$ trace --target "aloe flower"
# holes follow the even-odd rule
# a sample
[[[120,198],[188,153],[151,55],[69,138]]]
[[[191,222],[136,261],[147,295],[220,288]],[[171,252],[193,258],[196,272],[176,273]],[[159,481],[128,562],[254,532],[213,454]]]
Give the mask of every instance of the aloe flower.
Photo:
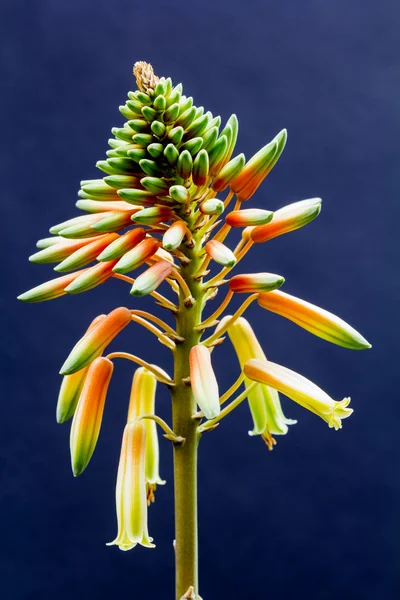
[[[228,415],[247,399],[254,424],[250,435],[260,436],[272,450],[276,435],[285,435],[293,421],[284,417],[278,393],[284,394],[321,417],[334,429],[340,428],[342,420],[351,414],[348,398],[338,403],[302,376],[269,361],[244,314],[250,305],[277,313],[323,339],[354,350],[371,347],[364,337],[341,319],[328,312],[278,289],[285,283],[285,276],[269,272],[265,257],[257,272],[237,270],[242,259],[261,244],[309,225],[321,213],[321,198],[310,198],[274,210],[264,202],[250,205],[250,201],[263,182],[267,191],[269,177],[284,150],[288,135],[284,128],[249,159],[235,150],[240,128],[238,118],[233,113],[225,123],[184,93],[182,83],[174,84],[170,78],[158,77],[148,63],[140,62],[133,67],[137,88],[129,93],[119,108],[121,122],[114,126],[103,158],[97,162],[98,178],[81,180],[75,213],[50,228],[50,237],[41,238],[29,261],[44,265],[55,264],[54,270],[62,274],[18,296],[28,304],[86,292],[100,293],[101,284],[127,286],[128,307],[119,307],[95,319],[67,357],[60,371],[63,377],[57,405],[57,419],[60,424],[73,417],[70,438],[73,474],[78,475],[88,466],[99,435],[108,388],[115,360],[126,360],[137,365],[133,379],[117,477],[116,496],[118,536],[111,544],[127,550],[139,545],[154,547],[147,528],[148,507],[154,500],[156,486],[164,483],[159,474],[160,449],[156,428],[164,430],[163,443],[172,443],[174,458],[176,600],[191,598],[199,600],[197,534],[197,458],[202,435],[229,425]],[[234,375],[232,385],[222,392],[215,370],[220,349],[231,341],[239,361],[228,364],[227,377]],[[173,359],[173,376],[153,362],[156,352],[150,351],[151,361],[143,358],[142,328],[160,344],[155,346]],[[172,420],[169,425],[158,413],[158,384],[166,386],[172,398]],[[132,330],[132,353],[109,347],[128,326]],[[269,339],[268,356],[274,354],[274,339]],[[238,236],[235,244],[231,243],[232,228]],[[165,320],[158,315],[163,308]]]
[[[146,439],[146,428],[143,422],[136,420],[127,424],[124,431],[117,477],[116,494],[117,517],[118,523],[118,534],[115,540],[107,545],[117,545],[122,550],[130,550],[138,544],[153,549],[152,538],[148,535],[147,516],[147,501],[145,467]]]
[[[316,385],[304,377],[286,368],[266,360],[254,359],[247,361],[244,367],[244,373],[252,380],[269,385],[287,396],[302,406],[319,416],[328,423],[330,427],[339,430],[342,426],[341,420],[347,418],[352,414],[353,410],[349,408],[350,398],[345,398],[340,402],[335,401]]]

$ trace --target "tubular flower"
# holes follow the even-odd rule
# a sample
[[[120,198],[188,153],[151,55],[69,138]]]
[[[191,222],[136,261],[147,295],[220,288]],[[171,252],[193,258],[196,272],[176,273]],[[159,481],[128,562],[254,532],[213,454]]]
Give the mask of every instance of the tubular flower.
[[[146,442],[146,427],[142,421],[135,420],[126,424],[123,436],[117,479],[116,492],[116,506],[118,526],[118,533],[116,539],[106,545],[117,545],[122,551],[130,550],[138,544],[153,549],[152,538],[148,535],[147,514],[147,502],[145,468]]]
[[[89,366],[88,366],[72,374],[64,376],[60,389],[57,405],[56,414],[57,422],[62,423],[71,418],[74,413],[85,381]],[[87,333],[107,316],[103,314],[95,318],[90,325],[86,332]]]
[[[297,422],[286,418],[283,414],[278,393],[267,385],[259,385],[248,392],[248,400],[253,420],[254,426],[253,431],[249,432],[249,435],[261,435],[271,450],[274,443],[273,434],[282,435],[286,434],[288,430],[287,425],[294,424]],[[254,358],[266,360],[265,355],[253,330],[250,324],[245,318],[241,317],[228,328],[228,335],[233,345],[242,370],[247,361]],[[245,377],[245,387],[248,388],[252,381]]]
[[[100,430],[103,415],[104,405],[109,383],[113,372],[113,363],[105,357],[98,357],[93,361],[88,370],[72,423],[70,437],[70,445],[72,468],[75,477],[83,472],[90,460],[95,448]]]
[[[127,308],[121,307],[111,312],[84,335],[77,343],[72,350],[62,367],[60,373],[63,375],[68,375],[77,372],[92,362],[95,358],[101,354],[104,349],[120,331],[126,327],[131,321],[131,313]]]
[[[211,419],[217,416],[220,412],[219,393],[218,384],[212,367],[210,353],[206,347],[201,345],[197,345],[191,348],[189,357],[190,377],[192,389],[195,400],[207,419]]]
[[[310,303],[280,291],[276,291],[266,294],[260,294],[258,298],[258,302],[261,307],[285,317],[313,334],[337,345],[356,350],[367,349],[371,347],[367,340],[352,327],[340,318],[329,312]]]
[[[352,414],[353,410],[349,408],[350,398],[345,398],[339,402],[335,401],[316,385],[304,377],[284,367],[266,360],[254,359],[247,361],[244,367],[244,372],[249,379],[266,384],[274,388],[290,398],[305,408],[316,414],[329,424],[329,427],[337,430],[342,427],[341,420],[348,417]]]
[[[319,215],[321,208],[321,198],[312,198],[314,199],[305,200],[288,205],[274,212],[273,218],[271,222],[254,228],[251,232],[251,238],[254,242],[259,243],[267,241],[273,238],[300,228],[304,226],[313,220]]]
[[[155,397],[157,381],[153,374],[143,367],[141,367],[135,370],[132,383],[127,422],[131,422],[143,415],[155,415]],[[150,419],[143,419],[146,430],[146,450],[145,465],[146,485],[148,504],[155,501],[154,495],[157,485],[164,485],[165,481],[160,478],[159,471],[159,448],[157,431],[155,422]]]
[[[229,286],[230,290],[236,293],[244,293],[267,292],[274,290],[282,286],[285,280],[282,276],[270,273],[256,273],[252,274],[243,274],[232,277],[229,281]]]
[[[182,221],[177,221],[172,224],[164,234],[163,237],[163,246],[165,250],[169,251],[174,250],[180,246],[187,232],[186,224]]]

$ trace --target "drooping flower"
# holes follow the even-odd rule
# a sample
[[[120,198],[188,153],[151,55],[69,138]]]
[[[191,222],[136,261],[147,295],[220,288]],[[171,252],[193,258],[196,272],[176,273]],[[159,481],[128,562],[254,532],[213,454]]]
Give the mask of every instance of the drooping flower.
[[[89,367],[72,422],[70,437],[70,445],[72,469],[75,477],[79,475],[83,472],[90,460],[95,448],[100,430],[106,396],[113,369],[113,363],[105,357],[97,357]]]
[[[189,356],[190,377],[193,394],[196,402],[207,419],[211,419],[217,416],[220,412],[219,393],[218,384],[212,366],[210,352],[205,346],[199,344],[191,348]]]
[[[349,408],[350,398],[345,398],[341,401],[335,401],[321,389],[313,383],[304,377],[285,367],[266,360],[254,359],[247,361],[244,367],[244,372],[249,379],[262,383],[274,388],[320,417],[327,422],[330,427],[339,430],[342,426],[341,420],[348,417],[352,414],[353,410]]]
[[[135,370],[132,382],[127,422],[131,422],[139,418],[144,415],[155,415],[155,398],[157,381],[153,374],[143,367],[141,367]],[[154,495],[157,485],[164,485],[165,481],[160,478],[159,471],[159,447],[156,423],[150,419],[143,419],[146,430],[146,445],[145,468],[146,484],[148,503],[154,502]]]
[[[65,375],[63,378],[59,393],[56,412],[56,418],[58,423],[62,423],[71,418],[74,413],[85,381],[89,366],[87,366],[82,369],[70,375]],[[86,332],[87,333],[106,317],[106,314],[101,314],[93,320]]]
[[[79,340],[70,353],[59,372],[63,375],[68,375],[76,372],[92,362],[114,338],[123,329],[131,322],[131,313],[126,307],[119,307],[111,312],[102,320],[98,323]]]
[[[146,444],[146,426],[141,420],[134,420],[126,424],[124,431],[117,477],[116,494],[116,506],[118,526],[118,533],[116,539],[106,545],[117,545],[122,551],[130,550],[138,544],[146,547],[153,548],[152,539],[148,534],[147,515],[148,510],[147,503],[145,468]]]
[[[249,405],[253,420],[254,425],[253,430],[248,434],[253,435],[261,435],[271,450],[274,443],[273,435],[283,435],[287,433],[289,425],[297,422],[286,418],[283,413],[280,402],[278,393],[273,389],[265,385],[259,385],[249,391],[248,398]],[[228,329],[228,335],[233,345],[242,370],[247,361],[254,358],[266,360],[265,355],[257,338],[249,322],[244,318],[240,316]],[[244,382],[247,389],[251,383],[247,377]],[[221,322],[221,326],[231,317],[227,316]]]
[[[267,294],[262,293],[258,298],[258,302],[261,307],[283,316],[317,336],[335,344],[351,349],[367,349],[372,347],[367,340],[352,327],[340,318],[329,312],[317,306],[296,297],[280,291],[275,291]]]

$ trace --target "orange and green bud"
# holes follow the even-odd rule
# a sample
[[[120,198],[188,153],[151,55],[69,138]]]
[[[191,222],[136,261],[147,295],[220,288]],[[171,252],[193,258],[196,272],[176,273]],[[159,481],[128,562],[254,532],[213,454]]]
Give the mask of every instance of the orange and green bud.
[[[240,154],[225,165],[214,179],[212,187],[215,192],[220,192],[226,189],[231,181],[233,179],[240,173],[244,166],[245,162],[245,154]]]
[[[280,291],[276,291],[268,294],[261,294],[258,298],[258,303],[261,307],[278,314],[290,320],[315,335],[330,342],[350,349],[359,350],[372,348],[371,346],[363,336],[343,320],[330,312],[308,302],[296,297]]]
[[[73,374],[64,376],[62,382],[59,393],[56,411],[56,418],[58,423],[63,423],[73,416],[85,381],[89,366],[87,366]],[[92,322],[86,332],[87,333],[107,316],[103,314],[96,317]]]
[[[188,179],[191,174],[193,165],[193,161],[192,156],[188,150],[183,150],[180,154],[177,163],[177,171],[178,175],[184,179]]]
[[[158,206],[154,207],[144,208],[132,216],[132,220],[139,224],[148,225],[156,225],[161,222],[170,220],[171,216],[171,212],[169,208],[165,207]]]
[[[94,241],[93,238],[87,238],[76,240],[68,240],[56,236],[54,244],[50,244],[29,257],[30,262],[41,264],[47,264],[60,261],[65,259],[75,252],[77,250]],[[103,239],[104,236],[99,236],[97,240]]]
[[[157,177],[148,176],[141,179],[140,184],[147,190],[154,194],[163,194],[168,193],[169,186],[165,181]]]
[[[84,270],[84,272],[79,275],[65,288],[65,292],[69,294],[79,294],[90,290],[107,281],[113,274],[113,268],[116,264],[117,261],[108,261],[110,262],[99,263],[94,266]]]
[[[190,379],[193,395],[196,402],[207,419],[212,419],[219,415],[220,411],[219,392],[217,380],[211,364],[211,357],[209,349],[200,344],[191,348],[189,356],[190,375]]]
[[[183,186],[179,185],[176,185],[169,188],[169,195],[170,195],[172,199],[179,203],[185,203],[189,201],[190,197],[188,189]]]
[[[84,269],[79,271],[60,277],[51,280],[33,288],[18,296],[18,300],[29,303],[41,302],[57,298],[66,294],[66,288],[77,278],[81,275],[86,273],[89,269]]]
[[[130,294],[134,296],[144,296],[149,294],[156,290],[159,285],[169,276],[172,270],[173,266],[170,262],[164,260],[160,260],[145,271],[136,279],[131,289]]]
[[[111,312],[80,339],[74,347],[60,370],[60,374],[65,375],[69,375],[78,371],[91,363],[95,358],[99,356],[108,345],[116,336],[121,331],[131,322],[131,313],[126,307],[119,307]]]
[[[114,272],[119,273],[126,273],[135,269],[146,261],[155,254],[159,247],[160,243],[157,239],[150,237],[145,239],[135,246],[121,257],[117,264],[113,268]]]
[[[242,210],[233,211],[227,214],[225,218],[227,224],[233,227],[245,227],[261,225],[268,223],[273,219],[274,213],[271,211],[260,209],[244,209]]]
[[[240,274],[233,277],[229,280],[229,286],[230,290],[236,293],[246,293],[269,292],[282,286],[285,280],[282,276],[270,273],[254,273],[252,274]]]
[[[152,205],[157,202],[157,197],[151,192],[145,190],[133,189],[126,188],[118,190],[118,194],[120,198],[130,204],[137,205]]]
[[[255,243],[259,243],[267,241],[276,237],[298,229],[306,225],[315,219],[319,214],[321,210],[321,198],[313,198],[306,200],[300,201],[286,206],[274,212],[272,220],[268,223],[254,228],[251,233],[251,238]]]
[[[221,215],[224,210],[224,203],[220,200],[216,198],[210,198],[212,199],[205,200],[199,205],[199,209],[202,214],[211,215]]]
[[[129,211],[125,210],[121,212],[119,211],[110,212],[106,213],[106,216],[96,223],[92,225],[92,229],[96,231],[104,233],[120,231],[130,225],[134,215],[141,211],[141,209],[132,209]]]
[[[72,224],[58,230],[57,233],[61,236],[67,238],[72,238],[76,239],[89,237],[98,236],[100,232],[94,230],[93,226],[100,221],[109,216],[109,212],[106,211],[102,212],[84,215],[80,217]]]
[[[208,149],[209,161],[209,170],[211,175],[214,175],[219,172],[220,168],[228,149],[229,144],[226,136],[221,134],[220,136],[210,149]]]
[[[107,182],[102,179],[97,179],[99,180],[94,180],[90,183],[82,185],[81,189],[84,193],[88,195],[92,198],[97,198],[100,200],[118,200],[118,196],[114,188],[110,186]]]
[[[244,373],[250,379],[267,385],[277,390],[302,406],[320,417],[336,430],[340,429],[342,426],[341,420],[348,417],[352,414],[353,410],[349,408],[350,398],[345,398],[339,402],[335,401],[319,387],[304,377],[283,366],[276,364],[266,360],[255,359],[251,359],[244,365]]]
[[[88,464],[93,454],[100,431],[106,396],[113,369],[113,363],[105,357],[98,357],[93,361],[88,370],[72,423],[70,437],[70,446],[72,469],[75,477],[80,475],[84,470]]]
[[[165,250],[170,251],[174,250],[180,246],[187,232],[187,228],[184,221],[176,221],[171,225],[165,233],[163,237],[163,246]]]
[[[261,435],[271,450],[274,442],[272,435],[283,435],[287,433],[289,425],[297,422],[286,418],[283,414],[278,394],[274,389],[270,388],[266,385],[259,385],[249,391],[248,396],[249,406],[253,421],[253,430],[249,432],[249,435]],[[253,330],[250,324],[245,318],[241,317],[234,322],[228,329],[228,334],[237,356],[242,369],[248,360],[255,358],[266,360],[265,355]],[[251,381],[245,377],[245,385],[246,389],[251,385]],[[220,326],[231,317],[227,316],[221,321]]]
[[[81,210],[90,213],[111,212],[132,211],[132,205],[120,200],[106,201],[102,201],[90,199],[81,199],[76,202],[75,206]],[[139,210],[139,206],[138,208],[135,210]]]
[[[209,161],[208,152],[203,148],[197,155],[194,161],[192,175],[192,179],[194,184],[199,187],[203,186],[207,182],[209,171]],[[202,139],[202,143],[204,146],[204,142]]]
[[[118,470],[116,490],[116,507],[118,526],[118,533],[116,539],[107,545],[116,545],[123,551],[129,550],[139,544],[150,548],[154,547],[148,533],[147,517],[148,513],[145,468],[146,446],[146,427],[142,421],[137,420],[127,423],[124,430],[121,452]]]
[[[145,239],[145,232],[143,228],[136,228],[130,230],[123,235],[118,237],[105,248],[101,254],[97,256],[97,260],[102,261],[108,261],[117,259],[121,257]]]
[[[248,200],[256,191],[262,182],[272,169],[278,160],[285,146],[287,137],[287,132],[284,128],[274,139],[255,154],[248,162],[237,177],[231,183],[231,190],[236,193],[239,200]]]
[[[210,240],[205,246],[205,250],[208,255],[216,262],[221,265],[225,267],[230,267],[234,266],[236,262],[236,258],[233,252],[226,246],[221,242],[217,240]]]
[[[112,233],[88,243],[74,252],[53,269],[58,272],[68,271],[82,267],[94,261],[98,256],[101,251],[118,238],[118,234]]]

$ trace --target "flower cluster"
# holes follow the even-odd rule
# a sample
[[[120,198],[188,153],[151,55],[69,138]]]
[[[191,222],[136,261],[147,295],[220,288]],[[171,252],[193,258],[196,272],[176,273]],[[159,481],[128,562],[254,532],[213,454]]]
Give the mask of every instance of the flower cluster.
[[[81,475],[92,457],[100,431],[108,386],[112,376],[114,358],[125,358],[141,366],[134,373],[127,421],[124,429],[116,490],[118,534],[113,543],[126,550],[138,545],[153,547],[147,526],[147,507],[154,499],[155,486],[164,483],[159,476],[159,454],[156,423],[165,431],[165,437],[177,445],[184,443],[186,433],[193,425],[196,436],[213,429],[246,398],[254,425],[249,435],[260,436],[272,450],[275,435],[284,435],[295,421],[285,417],[280,404],[279,392],[319,416],[333,428],[340,429],[342,420],[350,415],[349,398],[336,402],[312,382],[288,369],[268,360],[244,312],[255,299],[261,308],[284,317],[325,340],[350,349],[370,348],[368,342],[346,322],[329,312],[279,289],[285,281],[283,276],[269,272],[229,274],[254,244],[263,243],[307,225],[321,213],[321,199],[315,198],[295,202],[276,211],[242,207],[242,203],[249,200],[276,164],[286,144],[285,129],[247,161],[242,153],[233,157],[238,133],[238,120],[233,114],[220,131],[221,119],[193,104],[193,99],[184,95],[181,83],[174,87],[170,79],[156,77],[150,65],[138,62],[134,69],[138,86],[119,110],[126,120],[122,127],[113,128],[106,159],[96,163],[104,178],[82,181],[76,206],[88,214],[71,218],[49,229],[52,237],[40,240],[32,263],[58,263],[54,270],[65,274],[19,296],[24,302],[39,302],[92,289],[112,277],[129,282],[132,296],[150,295],[175,317],[176,329],[152,313],[121,307],[97,317],[70,353],[61,370],[63,377],[57,407],[57,419],[60,424],[72,418],[70,445],[73,475]],[[105,353],[110,342],[133,321],[149,331],[174,354],[174,379],[159,367],[127,352]],[[175,395],[190,387],[191,418],[176,432],[155,413],[156,382],[166,384]],[[211,360],[213,349],[225,341],[225,332],[234,347],[240,367],[238,379],[221,395]],[[202,311],[224,284],[228,292],[218,308],[203,320]],[[241,239],[234,249],[224,243],[232,227],[242,229]],[[224,315],[232,299],[243,293],[246,298],[233,315]],[[177,304],[157,291],[164,281],[177,295]],[[209,277],[210,265],[221,269]],[[142,269],[135,280],[129,275],[137,269]],[[214,328],[209,338],[202,339],[208,328]],[[232,397],[243,384],[243,389],[232,401]],[[235,197],[233,209],[227,208]]]

